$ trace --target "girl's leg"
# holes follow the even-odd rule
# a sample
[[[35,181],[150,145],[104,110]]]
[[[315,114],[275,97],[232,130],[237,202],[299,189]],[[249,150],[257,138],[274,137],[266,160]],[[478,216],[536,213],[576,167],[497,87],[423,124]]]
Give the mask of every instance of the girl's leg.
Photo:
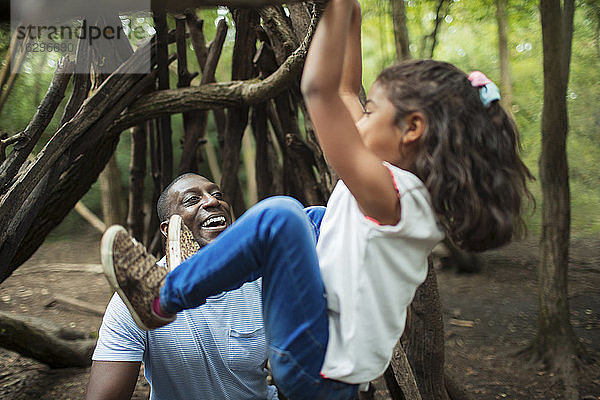
[[[273,374],[284,394],[292,399],[308,398],[351,399],[356,391],[356,386],[324,379],[320,375],[328,338],[327,304],[316,253],[316,238],[314,220],[309,219],[299,203],[291,198],[275,197],[261,202],[249,210],[214,241],[200,250],[197,254],[180,265],[168,275],[160,295],[161,306],[165,311],[173,313],[202,304],[206,297],[234,288],[262,276],[263,280],[263,312]]]
[[[326,207],[322,206],[310,206],[305,208],[304,207],[304,211],[309,218],[312,225],[315,236],[315,240],[317,242],[320,235],[320,226],[326,210]]]
[[[202,248],[197,254],[182,263],[168,275],[161,291],[161,306],[165,311],[173,313],[202,304],[206,298],[224,291],[237,288],[246,282],[252,281],[262,276],[264,267],[275,265],[283,265],[287,268],[304,269],[310,266],[322,286],[315,247],[316,239],[314,232],[317,226],[302,210],[301,204],[292,198],[280,196],[267,199],[255,205],[211,243]]]

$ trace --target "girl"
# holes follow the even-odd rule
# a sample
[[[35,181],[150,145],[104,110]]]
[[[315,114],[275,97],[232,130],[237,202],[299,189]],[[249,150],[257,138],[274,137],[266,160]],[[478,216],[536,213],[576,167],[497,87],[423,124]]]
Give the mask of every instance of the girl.
[[[426,277],[428,253],[446,235],[462,249],[477,251],[497,247],[509,241],[520,220],[521,200],[530,174],[519,158],[516,127],[500,106],[495,86],[479,73],[471,78],[450,64],[429,60],[409,62],[383,70],[371,89],[365,112],[357,99],[361,84],[360,9],[357,0],[331,0],[316,31],[305,65],[302,88],[315,130],[327,159],[341,178],[332,194],[326,210],[314,208],[305,213],[297,201],[279,196],[257,204],[212,242],[167,275],[139,245],[133,244],[122,228],[110,229],[103,239],[103,261],[110,281],[125,301],[135,318],[146,330],[171,322],[178,311],[202,304],[207,297],[263,277],[263,313],[273,375],[284,395],[291,399],[353,399],[359,386],[381,375],[389,363],[394,346],[404,330],[407,309],[417,288]],[[252,332],[234,333],[252,341]]]

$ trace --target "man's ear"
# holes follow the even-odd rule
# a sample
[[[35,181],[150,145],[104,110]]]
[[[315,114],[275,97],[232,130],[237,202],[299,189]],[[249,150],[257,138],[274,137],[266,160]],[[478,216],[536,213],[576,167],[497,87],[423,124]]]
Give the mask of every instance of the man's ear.
[[[414,143],[420,139],[425,129],[426,125],[426,120],[425,115],[421,112],[416,111],[409,114],[403,119],[404,126],[404,130],[402,136],[402,143],[406,145]]]
[[[167,237],[168,229],[169,222],[167,221],[162,221],[160,225],[160,230],[163,235],[165,238]]]

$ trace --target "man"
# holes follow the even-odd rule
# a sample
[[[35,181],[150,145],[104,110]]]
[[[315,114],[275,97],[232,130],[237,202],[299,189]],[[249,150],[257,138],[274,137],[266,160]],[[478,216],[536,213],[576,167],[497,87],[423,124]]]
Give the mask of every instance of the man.
[[[145,376],[151,387],[151,399],[277,399],[277,390],[267,384],[266,360],[267,348],[262,319],[261,298],[261,283],[259,279],[244,285],[239,289],[208,298],[205,305],[179,313],[172,324],[147,333],[138,328],[120,297],[115,294],[109,303],[100,329],[98,343],[94,353],[87,393],[87,400],[106,399],[130,399],[134,390],[141,362],[145,364]],[[167,237],[169,216],[179,214],[200,247],[208,244],[232,223],[230,205],[225,202],[218,186],[204,177],[194,174],[185,174],[175,179],[165,190],[158,201],[158,212],[161,222],[160,231]],[[166,264],[163,259],[159,263]]]

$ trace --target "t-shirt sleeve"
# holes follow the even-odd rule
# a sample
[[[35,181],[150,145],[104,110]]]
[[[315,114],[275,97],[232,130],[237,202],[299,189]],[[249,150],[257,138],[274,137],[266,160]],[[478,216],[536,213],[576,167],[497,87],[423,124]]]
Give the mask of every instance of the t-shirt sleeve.
[[[389,170],[393,178],[395,187],[397,192],[401,210],[401,216],[399,222],[395,225],[382,225],[372,220],[366,219],[367,223],[370,224],[372,234],[376,236],[399,236],[421,240],[431,241],[435,243],[443,239],[443,233],[439,227],[431,204],[431,200],[428,192],[423,183],[415,176],[409,172],[383,163]]]
[[[99,331],[99,336],[95,350],[91,359],[98,361],[143,361],[144,353],[146,345],[146,332],[137,327],[127,308],[119,296],[115,293],[108,305]]]

